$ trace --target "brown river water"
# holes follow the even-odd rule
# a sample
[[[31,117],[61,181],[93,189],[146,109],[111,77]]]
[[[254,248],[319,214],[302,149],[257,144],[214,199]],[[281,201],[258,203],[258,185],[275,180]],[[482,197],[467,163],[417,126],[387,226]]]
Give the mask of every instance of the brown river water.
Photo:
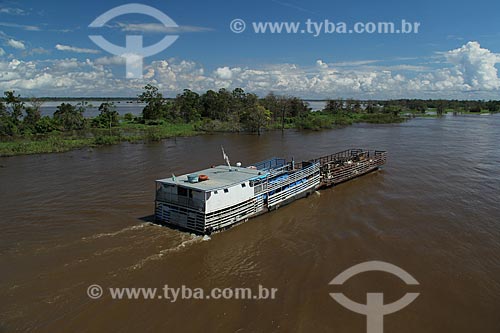
[[[366,332],[366,316],[348,310],[332,299],[328,293],[341,292],[358,303],[366,303],[367,292],[382,292],[386,303],[396,301],[408,292],[419,292],[419,297],[404,309],[384,317],[384,332],[500,332],[500,115],[447,117],[442,119],[415,119],[402,124],[380,125],[361,124],[340,129],[317,132],[270,132],[261,136],[241,134],[222,134],[172,139],[152,144],[127,144],[55,154],[0,158],[0,332],[24,331],[45,332],[125,332],[148,331],[183,332]],[[148,222],[154,208],[154,180],[198,170],[214,164],[222,164],[221,144],[232,160],[248,164],[274,156],[293,157],[298,161],[357,147],[388,150],[390,159],[384,169],[317,193],[224,232],[213,235],[209,240]],[[171,287],[210,288],[259,287],[278,288],[275,299],[164,300],[113,300],[106,290],[111,287],[162,287],[167,284]],[[393,275],[381,272],[367,272],[353,277],[341,286],[328,285],[335,276],[356,263],[377,260],[397,265],[412,275],[421,284],[409,286]],[[105,289],[100,300],[87,297],[87,286],[97,283]]]

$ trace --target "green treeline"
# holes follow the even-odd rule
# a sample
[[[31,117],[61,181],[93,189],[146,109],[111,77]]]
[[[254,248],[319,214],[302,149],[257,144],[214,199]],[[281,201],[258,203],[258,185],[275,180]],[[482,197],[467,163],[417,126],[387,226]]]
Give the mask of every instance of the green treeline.
[[[119,115],[113,102],[104,98],[98,108],[99,115],[92,118],[84,118],[85,111],[92,106],[86,100],[73,104],[62,102],[51,116],[41,114],[41,107],[46,98],[23,98],[12,91],[6,91],[0,101],[0,156],[21,154],[64,151],[78,147],[117,143],[123,141],[156,141],[167,137],[208,132],[238,132],[245,131],[259,134],[264,130],[285,129],[292,128],[317,130],[347,125],[357,122],[382,123],[400,122],[409,117],[421,115],[429,116],[428,111],[438,117],[448,112],[459,113],[500,112],[500,101],[419,100],[411,99],[366,101],[350,99],[327,100],[324,109],[319,111],[312,111],[307,102],[297,97],[277,95],[273,93],[261,98],[240,88],[232,90],[222,89],[218,91],[210,90],[202,94],[186,89],[174,98],[165,98],[156,86],[147,84],[137,99],[145,105],[141,115],[135,116],[131,114]]]

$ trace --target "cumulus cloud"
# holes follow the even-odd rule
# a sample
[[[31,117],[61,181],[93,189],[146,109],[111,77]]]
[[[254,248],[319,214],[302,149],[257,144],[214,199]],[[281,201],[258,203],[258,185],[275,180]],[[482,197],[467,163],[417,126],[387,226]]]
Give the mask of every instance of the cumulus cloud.
[[[328,64],[325,63],[320,59],[316,61],[316,66],[321,69],[326,69],[328,68]]]
[[[82,53],[97,54],[101,52],[99,50],[84,48],[82,48],[64,45],[58,44],[55,47],[56,49],[60,51],[64,51],[78,53]]]
[[[233,79],[234,76],[239,74],[241,72],[241,68],[238,67],[234,68],[230,68],[227,66],[223,67],[221,67],[216,69],[214,73],[215,77],[221,80],[229,80]]]
[[[13,48],[22,50],[26,49],[25,48],[24,42],[13,39],[8,39],[6,44]]]
[[[487,49],[482,48],[478,42],[472,41],[459,48],[450,51],[445,54],[446,59],[455,66],[458,74],[462,77],[465,84],[471,89],[484,89],[488,90],[500,88],[500,79],[498,78],[496,66],[494,65],[500,62],[500,56]]]
[[[156,60],[144,65],[144,76],[143,80],[125,79],[125,66],[121,57],[103,57],[93,60],[82,61],[75,58],[45,61],[0,60],[0,89],[15,89],[23,94],[36,95],[97,95],[130,96],[139,93],[146,83],[156,84],[167,96],[172,96],[187,88],[200,92],[213,89],[241,87],[247,91],[263,95],[271,91],[308,98],[322,98],[351,97],[368,99],[377,98],[497,98],[500,89],[500,85],[495,64],[499,62],[498,55],[474,42],[470,42],[461,47],[441,54],[439,68],[430,68],[423,66],[402,64],[389,66],[375,65],[372,60],[360,61],[355,65],[328,63],[320,59],[308,66],[301,66],[294,64],[274,64],[262,66],[237,67],[223,66],[207,72],[202,64],[187,60],[172,59]]]

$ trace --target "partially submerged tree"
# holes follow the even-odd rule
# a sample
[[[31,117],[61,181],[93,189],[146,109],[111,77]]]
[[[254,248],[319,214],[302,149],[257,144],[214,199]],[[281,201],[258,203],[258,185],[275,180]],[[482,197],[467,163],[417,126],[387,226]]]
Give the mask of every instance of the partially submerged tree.
[[[142,112],[143,119],[148,120],[155,120],[160,119],[165,116],[164,111],[165,100],[160,92],[159,92],[157,87],[150,84],[148,84],[144,87],[144,91],[138,97],[140,102],[147,103]]]
[[[111,129],[111,127],[119,125],[119,114],[116,110],[115,104],[113,102],[109,103],[105,102],[100,105],[98,109],[100,113],[93,121],[93,125],[99,127],[107,128]]]
[[[76,130],[84,128],[85,121],[84,120],[83,113],[85,109],[68,103],[63,103],[59,105],[54,113],[54,118],[59,124],[63,130]]]

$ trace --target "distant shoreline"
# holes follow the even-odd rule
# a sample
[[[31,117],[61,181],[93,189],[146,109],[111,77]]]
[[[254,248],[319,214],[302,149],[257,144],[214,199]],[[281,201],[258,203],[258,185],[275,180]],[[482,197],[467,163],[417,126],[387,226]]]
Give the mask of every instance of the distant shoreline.
[[[237,87],[232,91],[224,89],[217,91],[209,90],[201,95],[188,89],[174,98],[163,97],[158,87],[148,84],[138,97],[22,97],[13,91],[5,91],[0,103],[0,156],[10,156],[30,154],[62,152],[80,148],[116,144],[122,142],[144,142],[159,141],[166,138],[223,132],[256,133],[267,131],[291,129],[316,131],[347,126],[357,123],[387,124],[398,123],[417,117],[441,117],[447,114],[485,114],[500,112],[500,101],[419,100],[415,99],[383,100],[356,100],[352,99],[306,100],[293,96],[269,94],[263,98]]]
[[[65,152],[73,150],[118,144],[124,142],[135,143],[158,142],[165,139],[176,137],[185,137],[208,134],[223,133],[237,133],[229,131],[205,131],[197,129],[197,124],[174,124],[164,123],[156,125],[150,125],[127,123],[120,123],[120,126],[111,130],[111,132],[107,129],[99,129],[76,131],[68,135],[64,133],[52,133],[42,137],[26,139],[26,138],[17,139],[10,141],[0,141],[0,157],[9,157],[22,155],[56,153]],[[428,118],[435,119],[440,118],[436,115],[417,115],[414,117],[404,119],[409,120],[417,118]],[[496,113],[462,113],[457,116],[464,115],[491,115]],[[284,130],[311,131],[289,126]],[[329,129],[341,128],[349,125],[340,125]],[[267,132],[276,131],[280,131],[280,129],[268,129]],[[244,131],[238,133],[250,133]],[[364,123],[361,121],[353,123]],[[379,124],[388,124],[380,122]]]

